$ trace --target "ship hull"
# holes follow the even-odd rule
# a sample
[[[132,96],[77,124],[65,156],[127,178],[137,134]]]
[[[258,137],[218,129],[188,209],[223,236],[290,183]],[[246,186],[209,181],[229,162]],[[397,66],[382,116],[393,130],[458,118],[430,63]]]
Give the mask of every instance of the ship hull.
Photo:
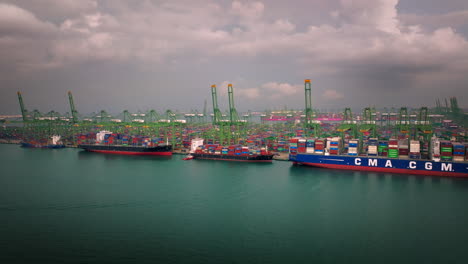
[[[298,154],[296,155],[290,155],[289,159],[296,165],[304,165],[316,167],[347,170],[366,171],[389,173],[409,174],[429,176],[463,177],[468,177],[468,162],[460,162],[444,161],[438,162],[426,160],[400,159],[377,157],[345,156],[343,155],[334,155]]]
[[[190,155],[194,156],[193,157],[193,159],[217,160],[229,161],[246,162],[272,162],[273,154],[269,155],[250,155],[246,156],[240,155],[234,155],[212,154],[205,154],[195,153]]]
[[[162,146],[150,147],[132,146],[110,145],[78,145],[78,147],[83,149],[86,151],[100,153],[108,154],[129,155],[134,155],[155,156],[172,156],[172,147],[167,145]]]
[[[65,145],[58,144],[58,145],[49,144],[47,145],[34,144],[25,142],[21,142],[21,147],[26,148],[34,148],[51,149],[56,149],[65,148]]]

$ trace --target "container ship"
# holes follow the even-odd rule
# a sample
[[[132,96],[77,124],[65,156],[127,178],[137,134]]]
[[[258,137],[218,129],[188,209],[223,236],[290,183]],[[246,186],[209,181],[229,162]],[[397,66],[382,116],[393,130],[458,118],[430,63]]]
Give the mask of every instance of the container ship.
[[[38,141],[26,141],[20,142],[21,147],[26,148],[43,148],[54,149],[65,148],[65,145],[60,141],[61,137],[62,136],[57,135],[53,135],[50,140],[45,140],[44,142]]]
[[[272,162],[273,158],[273,154],[269,152],[266,148],[251,148],[244,146],[240,145],[222,146],[218,144],[203,144],[204,139],[193,139],[191,144],[191,148],[190,153],[185,159],[195,159],[218,160],[230,161],[253,162]]]
[[[154,143],[149,139],[144,139],[141,143],[141,145],[137,143],[133,144],[129,144],[129,137],[125,136],[121,139],[121,144],[114,144],[113,136],[112,132],[108,131],[101,131],[96,134],[96,139],[94,144],[78,144],[78,147],[90,152],[94,152],[111,154],[132,155],[160,156],[168,156],[172,155],[172,146],[166,143]]]
[[[289,160],[296,165],[305,165],[324,168],[391,173],[411,174],[429,176],[468,177],[468,145],[465,143],[460,143],[448,141],[440,141],[436,138],[432,138],[429,144],[421,146],[420,141],[404,139],[403,140],[391,139],[387,141],[380,141],[374,138],[369,139],[364,146],[358,139],[351,139],[344,145],[340,137],[333,138],[296,138],[290,139],[290,145]]]

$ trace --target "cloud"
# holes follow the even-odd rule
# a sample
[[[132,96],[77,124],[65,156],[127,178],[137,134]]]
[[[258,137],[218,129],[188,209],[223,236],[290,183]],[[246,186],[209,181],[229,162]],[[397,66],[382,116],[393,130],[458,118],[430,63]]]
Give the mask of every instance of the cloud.
[[[4,37],[7,36],[35,36],[48,35],[54,32],[55,28],[52,24],[41,21],[37,19],[35,15],[28,11],[20,8],[16,6],[8,4],[0,3],[0,36]]]
[[[323,96],[325,99],[332,100],[336,100],[344,98],[344,95],[342,93],[335,91],[337,90],[332,89],[328,89],[324,91]]]
[[[60,24],[60,22],[68,18],[77,16],[81,14],[95,11],[98,6],[97,0],[78,0],[80,1],[72,0],[33,0],[35,1],[27,0],[2,0],[5,2],[23,9],[27,10],[36,15],[39,19],[43,20],[47,20],[54,21],[54,23]]]
[[[238,89],[235,91],[235,95],[241,98],[254,99],[261,99],[262,96],[259,88],[244,88],[242,89]]]
[[[440,14],[423,15],[419,14],[401,14],[397,16],[404,24],[409,25],[421,25],[430,26],[431,28],[450,27],[456,27],[468,24],[468,10],[459,10],[451,12]]]
[[[373,68],[382,65],[413,65],[448,64],[454,59],[453,55],[467,50],[468,45],[466,39],[449,28],[440,28],[430,32],[424,32],[419,25],[404,25],[399,21],[396,7],[398,0],[341,0],[331,18],[339,23],[335,26],[329,24],[311,25],[304,31],[298,31],[296,25],[287,19],[279,17],[273,20],[262,18],[268,6],[261,2],[247,2],[233,1],[230,6],[223,6],[212,1],[205,0],[203,8],[199,3],[183,1],[154,3],[146,2],[135,5],[128,5],[123,2],[115,2],[117,7],[110,12],[102,8],[94,1],[90,1],[80,7],[83,12],[63,21],[54,40],[48,43],[49,56],[47,60],[53,59],[56,65],[93,60],[136,60],[164,63],[177,57],[198,58],[209,58],[237,56],[249,57],[289,55],[290,59],[303,64],[307,68],[325,72],[335,73],[341,70],[348,70],[349,64],[359,65],[372,64]],[[3,4],[2,9],[11,9],[5,14],[19,13],[16,25],[2,22],[4,30],[15,32],[21,32],[18,27],[43,35],[47,27],[51,33],[56,30],[51,23],[40,21],[31,13],[18,7]],[[72,8],[72,2],[65,2],[62,9]]]
[[[261,85],[257,87],[249,88],[241,88],[243,87],[235,88],[234,92],[236,97],[244,98],[251,100],[259,100],[264,99],[269,101],[274,100],[282,99],[296,95],[302,89],[302,85],[293,85],[286,83],[269,82]]]
[[[182,72],[198,76],[194,79],[208,86],[215,74],[219,74],[218,80],[234,80],[236,96],[250,100],[261,99],[275,102],[285,98],[298,98],[304,86],[296,84],[293,78],[301,80],[306,77],[322,80],[321,85],[330,89],[319,91],[325,98],[337,100],[342,95],[337,85],[343,85],[350,89],[386,94],[388,90],[405,89],[416,95],[422,91],[433,95],[438,93],[434,76],[439,80],[449,80],[452,91],[457,92],[467,83],[468,61],[468,43],[466,37],[456,31],[454,26],[466,24],[466,10],[437,15],[398,13],[398,0],[348,0],[301,2],[301,9],[314,8],[314,14],[320,14],[320,20],[301,10],[301,19],[277,7],[283,5],[270,1],[236,1],[228,2],[211,0],[141,1],[136,3],[125,1],[19,0],[0,5],[0,64],[1,78],[20,79],[26,73],[85,67],[92,65],[126,65],[128,70],[120,73],[130,75],[139,69],[154,77],[156,72]],[[225,96],[227,82],[217,87],[219,96]]]

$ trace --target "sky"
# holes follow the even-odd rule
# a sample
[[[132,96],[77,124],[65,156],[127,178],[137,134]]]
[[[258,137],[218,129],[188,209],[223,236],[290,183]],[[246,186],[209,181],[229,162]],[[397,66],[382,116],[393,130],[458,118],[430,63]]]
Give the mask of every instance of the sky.
[[[362,108],[369,106],[384,107],[409,107],[434,106],[437,98],[457,97],[459,106],[468,108],[468,0],[291,0],[236,1],[220,0],[146,0],[138,1],[116,0],[0,0],[0,114],[20,114],[16,92],[21,91],[27,110],[69,112],[67,91],[72,91],[77,109],[81,114],[104,110],[115,113],[126,109],[132,112],[154,109],[161,112],[170,109],[174,111],[202,111],[206,100],[208,111],[212,110],[210,86],[216,84],[218,91],[218,104],[223,112],[228,108],[227,85],[233,84],[237,111],[258,111],[278,109],[302,109],[304,105],[304,79],[311,79],[313,108],[325,109]]]

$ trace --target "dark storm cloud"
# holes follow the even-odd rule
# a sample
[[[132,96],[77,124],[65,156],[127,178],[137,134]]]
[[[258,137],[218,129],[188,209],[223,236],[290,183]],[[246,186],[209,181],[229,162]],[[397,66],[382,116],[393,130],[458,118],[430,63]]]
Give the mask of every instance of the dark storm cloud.
[[[277,1],[144,1],[132,4],[127,1],[69,1],[49,0],[27,1],[18,0],[0,4],[0,75],[2,98],[0,112],[18,112],[15,103],[16,90],[21,89],[31,107],[66,111],[66,91],[73,90],[80,111],[87,112],[109,109],[119,112],[123,109],[202,109],[204,100],[210,100],[210,84],[219,84],[221,104],[225,103],[224,91],[228,82],[235,84],[236,104],[242,109],[265,109],[275,105],[288,105],[299,108],[303,106],[303,79],[312,77],[315,102],[318,106],[334,107],[387,103],[415,104],[432,103],[432,98],[441,96],[440,85],[444,84],[448,96],[458,96],[461,105],[465,104],[467,96],[462,87],[467,85],[468,59],[468,43],[465,36],[458,33],[455,27],[461,27],[466,10],[448,11],[444,14],[404,12],[411,9],[407,2],[400,3],[396,0],[368,0],[298,1],[293,5]],[[424,17],[436,21],[431,25],[423,22]]]

